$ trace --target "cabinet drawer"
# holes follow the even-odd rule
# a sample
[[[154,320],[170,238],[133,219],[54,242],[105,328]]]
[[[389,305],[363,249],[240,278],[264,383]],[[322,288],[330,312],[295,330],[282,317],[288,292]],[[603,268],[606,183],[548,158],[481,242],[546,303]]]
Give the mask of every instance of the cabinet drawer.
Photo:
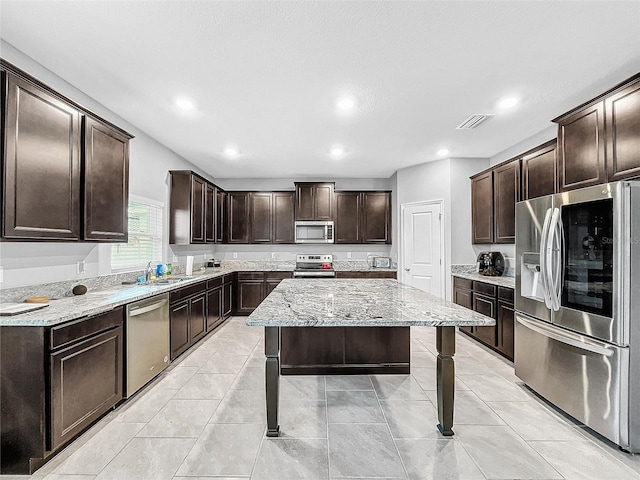
[[[89,318],[85,318],[60,325],[52,327],[50,333],[50,349],[54,350],[98,333],[118,326],[122,326],[123,322],[123,306],[110,312]]]
[[[473,301],[473,310],[477,312],[492,318],[496,319],[497,301],[494,297],[490,297],[474,293],[472,303]]]
[[[287,272],[271,271],[270,272],[266,272],[265,275],[267,281],[273,280],[277,280],[288,279],[293,278],[293,273],[288,271]]]
[[[224,280],[224,276],[220,276],[215,278],[214,278],[207,281],[207,290],[209,290],[219,286],[223,284]]]
[[[232,283],[234,280],[234,273],[229,273],[231,274],[225,274],[223,277],[223,283],[225,284]]]
[[[264,280],[264,272],[237,272],[237,277],[238,281],[251,280]]]
[[[454,287],[472,290],[473,288],[473,281],[468,279],[457,277],[455,275],[453,279],[454,283]]]
[[[496,286],[486,283],[474,281],[473,286],[474,293],[478,293],[489,296],[496,296]]]
[[[498,298],[507,302],[513,303],[514,301],[514,289],[506,287],[498,287]]]
[[[181,299],[183,299],[202,292],[206,291],[207,286],[207,282],[202,282],[170,292],[170,302],[172,303]]]

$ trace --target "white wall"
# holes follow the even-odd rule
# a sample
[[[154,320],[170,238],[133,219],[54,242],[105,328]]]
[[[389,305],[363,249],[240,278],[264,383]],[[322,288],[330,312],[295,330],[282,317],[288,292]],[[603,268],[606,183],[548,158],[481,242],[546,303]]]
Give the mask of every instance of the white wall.
[[[59,92],[127,131],[135,136],[130,145],[130,193],[164,203],[166,213],[168,204],[167,171],[171,169],[188,169],[203,173],[196,167],[108,109],[9,44],[0,40],[0,49],[3,58]],[[110,246],[91,243],[0,242],[0,265],[3,269],[3,279],[2,288],[7,288],[66,280],[81,279],[86,277],[110,273]],[[202,250],[201,247],[179,249],[178,254],[183,260],[185,255]],[[76,275],[76,265],[77,261],[86,261],[86,271],[84,275]],[[164,260],[173,261],[173,249],[165,248],[167,253]]]
[[[519,155],[548,141],[557,137],[557,124],[552,124],[545,129],[532,136],[525,139],[518,143],[495,155],[490,158],[490,166],[496,165],[506,160]]]

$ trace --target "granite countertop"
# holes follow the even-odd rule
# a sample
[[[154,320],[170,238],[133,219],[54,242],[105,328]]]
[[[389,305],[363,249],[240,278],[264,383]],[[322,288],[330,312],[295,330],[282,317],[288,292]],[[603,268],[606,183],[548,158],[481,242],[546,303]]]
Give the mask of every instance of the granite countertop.
[[[297,279],[282,281],[247,319],[246,324],[252,326],[460,326],[490,326],[496,324],[493,319],[417,289],[390,279]]]
[[[515,277],[495,276],[484,276],[474,272],[473,273],[463,272],[456,272],[451,275],[457,277],[481,282],[509,288],[515,289]]]
[[[162,283],[129,285],[110,285],[99,289],[89,290],[85,295],[77,296],[66,296],[56,299],[51,299],[48,306],[38,310],[18,315],[0,317],[0,326],[41,326],[48,327],[79,318],[92,316],[112,310],[120,306],[174,290],[203,281],[239,271],[293,271],[295,267],[295,262],[258,262],[239,261],[230,263],[219,268],[208,268],[203,271],[194,270],[194,275],[188,277],[177,275],[173,278],[181,277],[183,280],[167,284]],[[367,271],[368,269],[362,266],[362,262],[343,262],[351,265],[350,271]],[[396,269],[374,269],[378,271]],[[335,268],[340,272],[344,268]],[[37,291],[37,286],[32,288]],[[356,263],[360,263],[359,269]]]

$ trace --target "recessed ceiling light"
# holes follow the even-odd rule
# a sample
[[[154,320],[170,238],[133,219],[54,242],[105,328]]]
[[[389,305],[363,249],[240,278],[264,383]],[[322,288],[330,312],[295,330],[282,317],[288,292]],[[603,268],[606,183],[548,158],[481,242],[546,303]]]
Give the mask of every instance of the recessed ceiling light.
[[[499,101],[498,106],[501,110],[506,110],[512,108],[519,103],[519,100],[515,97],[505,97]]]
[[[339,97],[336,101],[336,107],[340,112],[347,113],[352,112],[355,108],[357,103],[355,97],[348,95]]]
[[[184,97],[180,97],[175,100],[175,102],[176,106],[183,110],[188,111],[195,109],[195,104],[189,99]]]
[[[438,156],[444,156],[448,154],[449,154],[449,150],[445,148],[443,148],[437,151],[437,153]]]
[[[337,159],[341,158],[346,155],[347,151],[348,150],[344,147],[339,145],[335,145],[330,149],[329,153],[332,157]]]
[[[235,158],[239,156],[240,152],[238,148],[234,146],[226,146],[223,151],[226,156],[230,158]]]

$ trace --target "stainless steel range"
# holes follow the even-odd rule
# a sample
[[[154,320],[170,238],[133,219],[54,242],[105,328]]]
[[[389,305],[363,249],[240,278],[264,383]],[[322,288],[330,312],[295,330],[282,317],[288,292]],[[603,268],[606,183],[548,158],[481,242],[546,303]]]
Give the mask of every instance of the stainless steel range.
[[[557,406],[630,452],[640,452],[640,182],[617,182],[519,202],[516,207],[516,290],[515,373],[528,385]]]
[[[330,278],[335,277],[335,271],[333,268],[333,256],[329,254],[324,255],[318,254],[312,254],[308,255],[296,255],[296,265],[293,276],[299,278]]]

